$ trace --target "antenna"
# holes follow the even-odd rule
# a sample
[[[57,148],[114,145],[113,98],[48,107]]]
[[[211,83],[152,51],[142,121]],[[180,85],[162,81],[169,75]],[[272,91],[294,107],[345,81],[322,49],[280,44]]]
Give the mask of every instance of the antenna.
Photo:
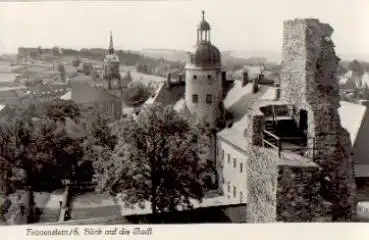
[[[205,12],[206,11],[202,10],[202,19],[205,20]]]

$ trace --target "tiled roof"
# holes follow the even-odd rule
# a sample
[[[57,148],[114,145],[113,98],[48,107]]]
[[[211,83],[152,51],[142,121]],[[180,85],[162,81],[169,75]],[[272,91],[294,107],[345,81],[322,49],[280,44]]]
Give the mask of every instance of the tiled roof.
[[[275,95],[275,88],[273,87],[263,85],[259,85],[259,91],[253,95],[252,90],[252,83],[242,87],[238,84],[235,85],[228,94],[224,104],[226,109],[231,112],[234,118],[233,126],[224,129],[217,134],[217,136],[243,150],[246,150],[246,139],[244,133],[248,123],[248,118],[247,111],[254,102],[258,100],[272,100]]]
[[[172,86],[170,90],[165,83],[162,83],[157,90],[153,95],[153,96],[146,101],[146,104],[159,103],[163,104],[164,105],[173,105],[177,103],[180,99],[184,97],[185,88],[184,84],[177,84]]]
[[[259,89],[257,93],[253,94],[252,92],[253,84],[248,84],[242,88],[241,82],[235,80],[234,86],[228,93],[224,101],[224,105],[227,110],[232,113],[235,120],[242,118],[246,114],[247,110],[252,103],[256,100],[261,99],[273,99],[275,95],[275,88],[270,86],[264,85],[259,85]]]
[[[100,102],[116,100],[117,98],[110,93],[106,90],[102,88],[94,88],[87,84],[81,83],[80,84],[76,84],[72,86],[71,95],[71,100],[79,104]]]

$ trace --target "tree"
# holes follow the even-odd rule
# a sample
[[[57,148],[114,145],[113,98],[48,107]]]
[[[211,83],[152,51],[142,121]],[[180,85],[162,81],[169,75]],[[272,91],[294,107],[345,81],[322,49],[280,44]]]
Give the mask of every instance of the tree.
[[[58,65],[58,69],[60,76],[63,82],[64,81],[65,81],[66,74],[66,70],[64,65],[61,63]]]
[[[207,162],[200,157],[208,143],[202,141],[203,137],[196,127],[175,112],[172,108],[159,105],[154,105],[143,109],[136,119],[128,118],[117,124],[118,144],[114,151],[104,156],[110,155],[109,160],[105,159],[100,166],[99,185],[100,189],[111,192],[113,195],[121,193],[124,201],[128,204],[142,203],[146,201],[150,201],[153,214],[157,220],[157,213],[182,209],[189,209],[193,207],[191,199],[202,200],[205,190],[203,186],[204,174],[207,170]]]
[[[82,68],[82,72],[86,75],[90,75],[90,68],[89,64],[85,63],[83,63]]]
[[[364,72],[364,68],[362,66],[359,61],[355,60],[354,60],[349,64],[348,69],[350,70],[357,74],[358,76],[362,76]]]
[[[77,68],[80,66],[81,62],[80,58],[78,57],[76,58],[72,61],[72,65]]]
[[[81,117],[81,112],[79,107],[73,101],[56,99],[46,105],[46,116],[51,119],[55,121],[60,121],[64,122],[66,118],[69,118],[75,120],[80,117]]]
[[[124,96],[126,102],[132,105],[138,105],[144,102],[152,95],[153,91],[154,90],[150,88],[145,85],[141,82],[132,82],[128,87],[126,90],[126,93],[122,96]]]

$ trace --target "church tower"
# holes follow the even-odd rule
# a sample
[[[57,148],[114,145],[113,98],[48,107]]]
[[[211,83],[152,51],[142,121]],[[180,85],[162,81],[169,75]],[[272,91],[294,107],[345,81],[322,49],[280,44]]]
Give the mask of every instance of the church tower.
[[[187,107],[192,114],[198,117],[205,119],[210,125],[214,127],[217,121],[221,116],[222,112],[220,106],[223,99],[222,92],[221,67],[221,56],[220,52],[211,42],[211,28],[209,23],[205,19],[205,12],[202,10],[202,18],[197,30],[197,40],[194,51],[188,54],[188,59],[185,67],[186,77],[185,98]]]
[[[105,88],[117,95],[121,96],[122,92],[120,69],[120,61],[118,56],[115,52],[113,44],[113,41],[112,32],[110,32],[110,41],[108,51],[106,56],[104,60],[104,72],[103,76],[106,81],[105,84]]]

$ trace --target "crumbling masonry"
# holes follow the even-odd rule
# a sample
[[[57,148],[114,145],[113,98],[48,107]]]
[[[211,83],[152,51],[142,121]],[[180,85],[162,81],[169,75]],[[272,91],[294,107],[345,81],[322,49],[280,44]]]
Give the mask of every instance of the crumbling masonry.
[[[352,149],[349,134],[341,125],[338,111],[340,98],[338,81],[335,73],[339,60],[335,54],[334,47],[331,37],[333,30],[328,24],[321,23],[316,19],[297,19],[284,22],[283,37],[283,52],[280,89],[281,87],[280,99],[274,103],[262,104],[253,107],[250,115],[248,135],[250,142],[249,148],[252,153],[249,160],[248,179],[249,187],[248,222],[297,221],[312,221],[316,215],[312,213],[316,205],[316,212],[322,197],[331,203],[332,221],[350,221],[354,211],[355,184],[351,156]],[[306,149],[314,149],[303,153],[302,160],[312,159],[316,166],[289,164],[287,155],[292,159],[291,154],[284,155],[278,155],[274,149],[266,149],[262,143],[264,117],[260,107],[278,103],[293,106],[292,114],[297,123],[302,116],[307,118],[306,136],[308,140]],[[259,176],[264,173],[270,173],[269,177],[263,177],[270,179],[269,185],[261,185],[251,179],[252,175]],[[252,211],[257,211],[256,202],[259,206],[264,206],[270,212],[258,214]],[[263,197],[255,197],[254,190],[261,192],[270,192]],[[289,180],[291,174],[298,177],[293,182]],[[319,189],[326,189],[324,196]],[[263,160],[265,164],[256,163]],[[301,111],[306,114],[301,116]],[[264,157],[260,161],[260,155]],[[303,202],[311,202],[307,205]]]

